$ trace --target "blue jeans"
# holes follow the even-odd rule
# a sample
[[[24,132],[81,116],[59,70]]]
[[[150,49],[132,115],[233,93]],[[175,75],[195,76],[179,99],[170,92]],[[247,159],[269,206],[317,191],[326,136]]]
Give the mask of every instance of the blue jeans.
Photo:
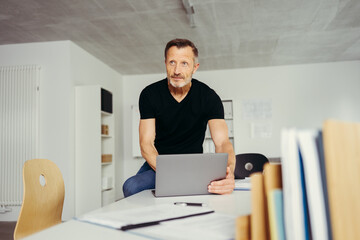
[[[123,192],[125,197],[128,197],[144,190],[150,189],[154,189],[155,187],[155,172],[149,165],[146,161],[145,162],[139,170],[136,175],[131,177],[127,179],[123,185]]]

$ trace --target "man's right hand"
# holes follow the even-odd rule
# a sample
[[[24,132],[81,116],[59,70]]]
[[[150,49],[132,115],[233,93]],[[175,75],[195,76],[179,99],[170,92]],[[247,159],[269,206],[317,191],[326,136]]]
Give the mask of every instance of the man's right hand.
[[[227,167],[227,171],[226,178],[221,180],[215,181],[213,181],[209,184],[208,189],[209,193],[222,194],[231,194],[233,191],[235,187],[235,183],[234,174],[230,171],[230,167]]]

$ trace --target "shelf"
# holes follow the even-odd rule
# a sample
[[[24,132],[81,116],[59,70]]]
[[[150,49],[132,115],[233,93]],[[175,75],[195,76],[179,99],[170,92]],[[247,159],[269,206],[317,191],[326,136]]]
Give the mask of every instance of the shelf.
[[[113,163],[111,162],[102,162],[101,164],[102,166],[107,165],[111,165]]]
[[[106,135],[102,134],[101,137],[104,138],[112,138],[112,136],[110,135]]]
[[[103,192],[108,191],[109,191],[113,189],[113,187],[109,188],[100,190]]]
[[[115,138],[114,121],[114,115],[109,108],[103,108],[106,112],[101,110],[103,106],[102,95],[103,90],[100,86],[95,85],[91,86],[77,86],[76,89],[76,168],[76,215],[80,215],[115,201],[115,194],[115,165],[114,142]],[[103,178],[111,179],[111,182],[103,186]],[[105,190],[113,193],[107,195],[105,202],[103,196]],[[112,100],[110,97],[109,104],[112,105]],[[102,191],[102,187],[106,188]],[[101,165],[99,167],[99,160]]]
[[[101,114],[104,116],[110,116],[113,114],[108,112],[102,111],[101,111]]]

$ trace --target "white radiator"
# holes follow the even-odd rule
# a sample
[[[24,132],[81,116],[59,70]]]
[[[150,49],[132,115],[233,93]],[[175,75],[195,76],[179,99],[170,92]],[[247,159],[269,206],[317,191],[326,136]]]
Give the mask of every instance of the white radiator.
[[[32,65],[30,66],[18,66],[0,67],[0,205],[5,206],[14,206],[21,205],[23,188],[22,179],[22,168],[25,161],[30,159],[37,158],[39,146],[39,95],[40,67]]]

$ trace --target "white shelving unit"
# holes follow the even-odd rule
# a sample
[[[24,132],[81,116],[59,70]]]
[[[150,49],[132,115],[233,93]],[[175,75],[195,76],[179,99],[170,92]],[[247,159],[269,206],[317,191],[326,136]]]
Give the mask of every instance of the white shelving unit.
[[[101,124],[108,126],[108,134],[101,134],[102,156],[107,155],[111,155],[112,160],[109,162],[101,162],[101,174],[102,178],[101,180],[102,186],[101,184],[102,194],[102,206],[104,206],[114,202],[115,198],[115,189],[114,182],[115,178],[114,155],[114,123],[113,114],[101,110]]]
[[[233,121],[234,123],[233,114],[233,101],[231,100],[222,100],[224,108],[224,117],[228,127],[228,131],[229,139],[233,146],[234,148],[234,126]],[[209,127],[207,125],[207,128],[203,145],[203,152],[206,153],[215,153],[215,146],[212,140],[210,133]]]
[[[115,178],[114,153],[114,119],[112,113],[101,111],[101,86],[78,86],[75,91],[76,93],[75,124],[76,132],[75,136],[76,140],[75,155],[76,160],[75,167],[75,212],[76,216],[80,215],[115,201],[115,192],[114,182]],[[111,155],[111,161],[103,163],[101,158],[105,154]],[[102,134],[101,125],[108,125],[108,134]]]

